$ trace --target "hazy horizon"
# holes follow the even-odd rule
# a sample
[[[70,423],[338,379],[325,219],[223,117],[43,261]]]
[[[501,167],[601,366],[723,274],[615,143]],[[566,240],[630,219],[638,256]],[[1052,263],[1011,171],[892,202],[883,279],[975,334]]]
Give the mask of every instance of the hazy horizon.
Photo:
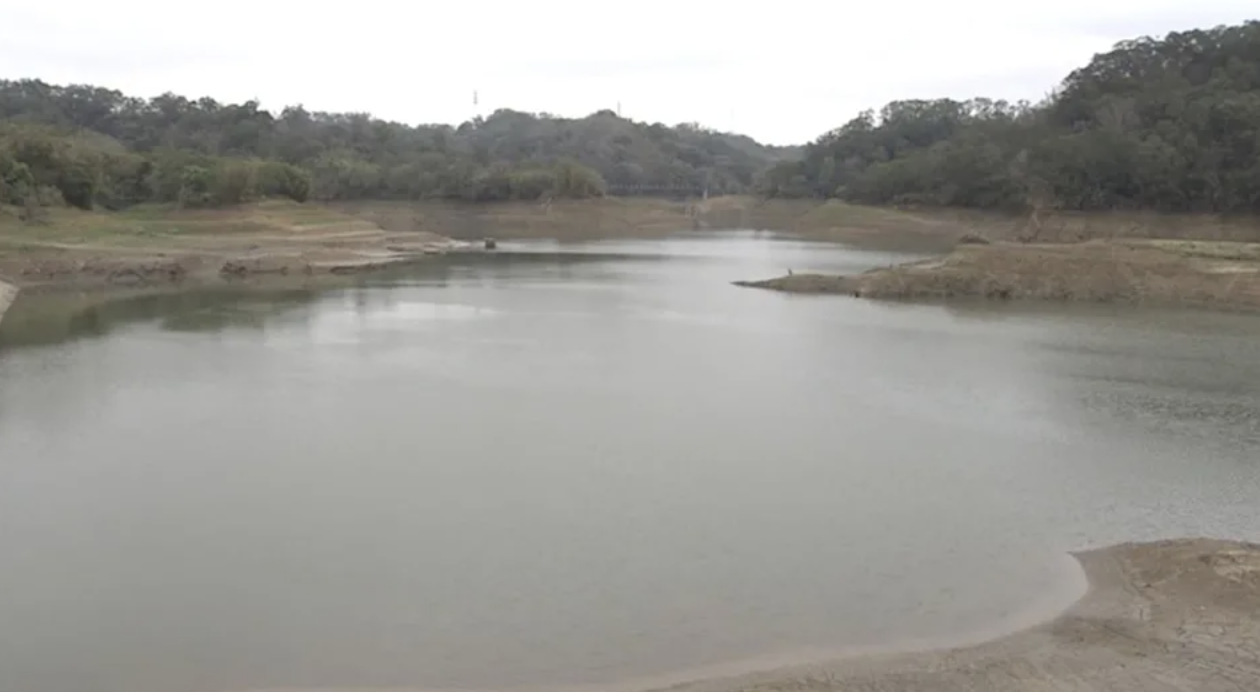
[[[149,98],[166,92],[227,103],[255,99],[273,113],[293,104],[320,111],[359,112],[408,124],[457,123],[503,108],[577,118],[608,108],[637,121],[699,124],[777,145],[804,144],[865,110],[902,98],[976,97],[1040,100],[1072,70],[1123,39],[1242,22],[1257,13],[1241,0],[1203,0],[1192,7],[1173,0],[1100,4],[1075,0],[1021,9],[1020,16],[992,15],[994,6],[972,0],[941,6],[917,0],[906,6],[864,6],[846,13],[793,0],[777,3],[773,13],[734,13],[714,3],[681,4],[647,0],[628,7],[610,6],[609,19],[594,21],[587,5],[567,0],[541,0],[526,7],[496,0],[477,6],[387,6],[379,0],[356,2],[353,14],[300,14],[291,6],[223,0],[212,15],[198,16],[194,34],[179,29],[177,16],[153,0],[121,0],[108,6],[72,0],[55,6],[1,6],[11,20],[0,26],[0,78],[36,78],[56,84],[87,83]]]

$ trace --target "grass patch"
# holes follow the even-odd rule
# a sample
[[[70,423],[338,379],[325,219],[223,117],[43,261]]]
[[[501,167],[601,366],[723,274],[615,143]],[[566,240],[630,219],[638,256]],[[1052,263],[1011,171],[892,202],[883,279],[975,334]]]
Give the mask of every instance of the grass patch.
[[[830,200],[822,204],[816,206],[807,213],[806,220],[810,222],[834,226],[860,226],[904,228],[908,226],[925,225],[935,225],[929,219],[896,209],[856,205],[834,200]]]
[[[31,223],[21,220],[17,208],[0,209],[0,245],[12,251],[59,244],[110,247],[159,247],[195,237],[207,238],[261,234],[290,234],[317,227],[344,225],[346,230],[372,230],[374,226],[361,220],[320,205],[299,205],[293,202],[268,201],[226,209],[177,209],[170,205],[147,204],[115,212],[68,209],[48,209],[40,220]]]

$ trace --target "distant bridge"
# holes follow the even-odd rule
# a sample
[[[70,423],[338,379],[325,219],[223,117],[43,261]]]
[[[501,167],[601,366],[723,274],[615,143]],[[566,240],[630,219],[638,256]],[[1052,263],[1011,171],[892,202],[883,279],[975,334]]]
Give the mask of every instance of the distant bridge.
[[[708,197],[708,190],[705,186],[680,184],[668,185],[646,184],[610,184],[605,187],[608,194],[616,196],[633,196],[640,195],[644,196],[657,195],[687,197]]]

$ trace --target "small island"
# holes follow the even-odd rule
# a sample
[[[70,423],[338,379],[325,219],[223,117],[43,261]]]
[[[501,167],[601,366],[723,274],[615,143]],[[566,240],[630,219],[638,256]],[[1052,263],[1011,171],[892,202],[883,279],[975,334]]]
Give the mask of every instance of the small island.
[[[742,284],[778,290],[911,299],[989,298],[1102,301],[1252,309],[1260,306],[1260,86],[1255,71],[1260,21],[1123,41],[1071,73],[1041,103],[1011,102],[995,99],[898,101],[860,115],[807,145],[802,158],[777,164],[765,177],[765,190],[774,197],[839,199],[848,203],[902,209],[929,221],[950,220],[940,231],[964,242],[942,258],[843,277],[794,275]]]
[[[795,293],[850,295],[863,298],[932,301],[960,298],[1073,301],[1252,310],[1260,309],[1260,243],[1128,239],[1124,240],[1096,240],[1067,244],[1026,244],[1011,242],[962,244],[942,257],[875,269],[855,275],[794,274],[758,281],[737,281],[737,285]]]

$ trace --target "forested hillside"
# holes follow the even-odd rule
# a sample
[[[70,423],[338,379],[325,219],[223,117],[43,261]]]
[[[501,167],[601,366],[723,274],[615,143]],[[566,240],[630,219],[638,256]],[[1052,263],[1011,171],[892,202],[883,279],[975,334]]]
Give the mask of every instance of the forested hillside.
[[[985,208],[1094,210],[1145,209],[1165,211],[1260,212],[1260,21],[1240,25],[1173,33],[1160,40],[1145,38],[1124,42],[1071,73],[1045,102],[1034,104],[986,100],[913,100],[890,103],[878,113],[866,112],[807,146],[803,161],[778,164],[761,182],[762,191],[774,197],[833,197],[870,204],[907,204]]]
[[[1243,24],[1126,41],[1067,76],[1048,98],[1036,104],[984,99],[898,101],[862,114],[802,148],[767,148],[747,137],[711,131],[696,125],[667,126],[629,121],[605,110],[577,120],[503,110],[456,126],[399,124],[358,113],[321,113],[293,106],[273,115],[254,101],[233,105],[166,94],[148,100],[89,85],[54,86],[36,80],[0,81],[0,202],[34,210],[47,205],[118,208],[149,200],[207,207],[281,195],[297,200],[428,199],[479,201],[630,194],[637,186],[706,188],[716,194],[751,190],[773,197],[835,197],[857,203],[1009,209],[1148,210],[1260,213],[1260,21]]]
[[[763,169],[793,150],[764,147],[748,137],[714,132],[696,125],[670,126],[632,122],[606,110],[575,120],[503,110],[458,125],[408,125],[376,119],[367,114],[310,112],[297,105],[274,115],[253,102],[225,105],[208,98],[194,100],[168,93],[148,100],[89,85],[55,86],[36,80],[0,81],[0,202],[27,206],[65,203],[81,207],[119,207],[145,201],[180,202],[189,205],[230,204],[261,196],[286,196],[295,199],[449,199],[471,201],[596,196],[611,186],[623,195],[637,186],[706,187],[715,193],[745,191]]]

